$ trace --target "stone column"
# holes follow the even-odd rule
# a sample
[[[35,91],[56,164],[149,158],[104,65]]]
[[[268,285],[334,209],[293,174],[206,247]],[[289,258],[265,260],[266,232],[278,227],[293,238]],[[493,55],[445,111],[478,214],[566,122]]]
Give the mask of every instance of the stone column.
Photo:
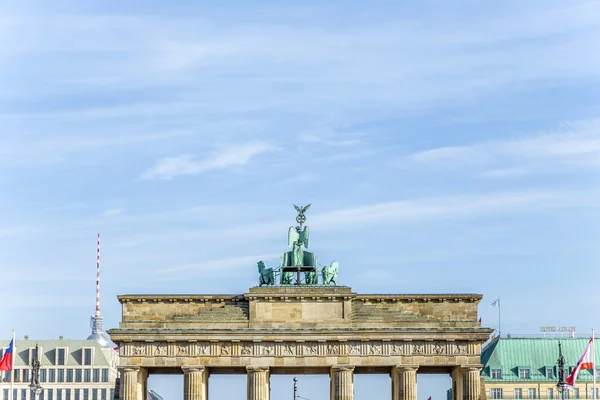
[[[121,400],[142,400],[143,396],[139,393],[138,376],[140,372],[140,367],[136,366],[119,366],[118,369],[120,373],[120,386],[119,391]]]
[[[417,372],[418,366],[412,365],[400,365],[392,368],[392,400],[417,400]]]
[[[247,400],[270,400],[269,367],[263,367],[247,366]]]
[[[463,400],[463,370],[459,367],[454,367],[451,374],[452,384],[452,400]]]
[[[184,400],[208,400],[208,370],[203,366],[181,366],[184,373]]]
[[[354,400],[354,381],[353,376],[354,366],[332,366],[330,372],[330,400]]]
[[[461,370],[463,371],[463,400],[479,400],[480,394],[480,372],[483,365],[471,365],[469,366],[461,366]]]

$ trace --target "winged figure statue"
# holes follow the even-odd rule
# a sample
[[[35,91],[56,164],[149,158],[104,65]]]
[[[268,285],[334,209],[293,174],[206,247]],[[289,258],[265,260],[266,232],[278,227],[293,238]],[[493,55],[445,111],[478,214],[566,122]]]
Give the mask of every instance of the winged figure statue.
[[[292,254],[292,265],[294,266],[303,265],[304,259],[304,248],[308,248],[309,236],[309,229],[306,225],[301,231],[300,227],[296,227],[290,226],[288,233],[288,247],[293,247]]]
[[[302,229],[302,224],[306,221],[306,217],[304,213],[310,208],[311,204],[309,203],[308,205],[304,206],[298,206],[294,204],[294,207],[299,214],[296,218],[296,220],[300,225],[299,229]]]

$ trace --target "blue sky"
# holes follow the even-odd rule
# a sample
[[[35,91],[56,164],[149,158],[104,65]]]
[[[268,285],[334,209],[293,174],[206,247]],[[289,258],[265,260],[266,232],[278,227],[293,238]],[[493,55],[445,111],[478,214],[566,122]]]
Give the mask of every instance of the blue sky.
[[[117,293],[243,293],[256,282],[256,260],[275,267],[286,246],[286,233],[295,216],[292,204],[313,204],[307,214],[312,248],[322,263],[340,262],[339,282],[361,293],[428,293],[473,292],[485,295],[479,309],[485,325],[497,328],[497,315],[488,303],[501,296],[503,332],[536,333],[541,325],[574,325],[582,334],[600,323],[586,305],[598,304],[600,213],[600,2],[575,0],[368,2],[205,2],[85,1],[17,1],[3,4],[0,18],[0,266],[4,276],[1,329],[40,338],[86,336],[94,302],[96,233],[102,233],[102,301],[106,327],[117,326],[120,316]],[[448,381],[421,379],[418,398],[441,399]],[[168,399],[180,398],[178,381],[153,377],[152,385]],[[363,399],[375,385],[388,389],[380,377],[359,377]],[[243,397],[244,387],[215,382],[212,389],[224,397],[230,388]],[[286,396],[287,378],[277,377],[273,389]],[[302,396],[315,400],[328,397],[308,387]],[[319,377],[314,385],[327,387],[327,377]]]

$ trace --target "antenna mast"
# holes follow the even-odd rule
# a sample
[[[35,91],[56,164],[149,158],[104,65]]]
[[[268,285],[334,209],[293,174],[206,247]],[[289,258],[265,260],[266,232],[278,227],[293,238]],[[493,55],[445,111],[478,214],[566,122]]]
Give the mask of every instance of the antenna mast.
[[[90,336],[86,339],[91,340],[95,340],[103,346],[107,346],[108,342],[104,336],[103,332],[102,323],[103,318],[101,317],[100,308],[100,235],[98,232],[97,241],[97,268],[96,291],[96,300],[95,313],[91,317],[90,323],[90,327],[92,331]]]

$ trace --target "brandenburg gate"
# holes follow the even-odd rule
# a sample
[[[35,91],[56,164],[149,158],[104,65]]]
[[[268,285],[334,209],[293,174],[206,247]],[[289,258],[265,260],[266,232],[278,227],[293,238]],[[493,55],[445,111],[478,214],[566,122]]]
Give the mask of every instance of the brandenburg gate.
[[[480,388],[480,347],[489,337],[491,330],[480,326],[477,316],[477,305],[483,296],[476,294],[358,294],[344,286],[329,286],[337,281],[338,265],[335,261],[321,270],[323,283],[319,284],[316,257],[304,250],[308,245],[308,227],[301,228],[307,207],[298,207],[300,227],[290,228],[288,238],[292,251],[285,253],[278,269],[274,270],[259,262],[259,286],[250,288],[245,294],[207,295],[118,295],[122,308],[122,320],[118,328],[109,330],[110,338],[120,346],[120,400],[139,400],[146,399],[148,374],[184,374],[184,400],[208,400],[209,377],[214,374],[247,374],[247,400],[270,400],[270,374],[328,374],[330,378],[330,399],[335,400],[353,400],[354,373],[388,373],[391,377],[392,400],[416,400],[417,373],[448,373],[452,379],[452,392],[455,400],[480,400],[484,395]],[[278,285],[274,281],[278,273],[280,278]]]

